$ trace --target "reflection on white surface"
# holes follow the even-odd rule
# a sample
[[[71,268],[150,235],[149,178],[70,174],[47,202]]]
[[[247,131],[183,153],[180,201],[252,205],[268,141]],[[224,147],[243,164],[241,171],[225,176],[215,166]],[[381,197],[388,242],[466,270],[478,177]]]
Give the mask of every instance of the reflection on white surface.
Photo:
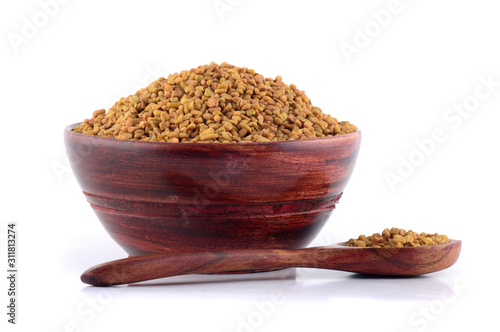
[[[210,330],[233,331],[273,331],[286,321],[286,326],[297,327],[297,331],[313,326],[321,328],[333,321],[347,327],[350,321],[357,320],[361,309],[363,319],[376,319],[388,312],[394,315],[391,319],[395,326],[402,327],[401,331],[419,331],[434,323],[436,317],[452,314],[459,305],[466,302],[465,294],[469,285],[460,273],[460,268],[453,267],[447,270],[419,277],[405,278],[380,277],[317,269],[287,269],[269,272],[245,274],[219,275],[188,275],[165,278],[123,286],[107,287],[83,287],[81,291],[87,299],[98,302],[101,298],[110,299],[108,308],[104,308],[107,316],[111,311],[116,315],[123,311],[133,313],[132,308],[146,308],[153,318],[161,314],[177,321],[190,318],[191,312],[195,313],[193,324],[199,319],[204,320],[210,325]],[[316,320],[308,325],[301,317],[303,312],[309,312],[308,316]]]
[[[227,300],[262,298],[271,292],[278,290],[289,300],[312,300],[317,301],[348,298],[358,298],[401,301],[402,300],[432,300],[440,297],[442,293],[449,290],[453,284],[450,278],[450,273],[442,272],[410,278],[400,278],[373,276],[337,271],[314,269],[293,268],[276,271],[256,273],[219,275],[188,275],[171,277],[147,281],[128,285],[103,288],[89,286],[82,289],[85,294],[92,296],[100,293],[104,289],[124,298],[136,296],[168,296],[177,295],[198,297],[200,293],[207,295],[223,296]]]

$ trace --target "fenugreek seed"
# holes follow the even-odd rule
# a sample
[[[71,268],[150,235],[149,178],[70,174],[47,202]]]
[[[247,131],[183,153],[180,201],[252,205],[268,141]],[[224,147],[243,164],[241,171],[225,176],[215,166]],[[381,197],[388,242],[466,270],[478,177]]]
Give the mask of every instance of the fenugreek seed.
[[[409,243],[413,241],[414,239],[412,235],[413,234],[408,234],[404,235],[404,240],[405,238],[406,243]]]
[[[226,131],[224,127],[220,127],[216,129],[215,132],[215,133],[220,134]]]
[[[431,244],[436,244],[434,240],[432,238],[428,237],[424,237],[423,240],[425,243],[426,244],[430,245]]]
[[[207,106],[210,108],[217,106],[219,102],[219,98],[215,96],[214,96],[210,98],[209,99],[207,102]]]
[[[153,128],[157,128],[159,125],[160,121],[151,119],[152,120],[148,120],[148,124]]]
[[[394,235],[393,238],[394,242],[401,242],[403,244],[407,243],[406,242],[406,241],[403,236],[402,236],[398,234]]]
[[[214,96],[214,93],[210,87],[207,87],[205,90],[205,95],[209,96],[210,97]]]
[[[92,116],[95,118],[101,114],[103,114],[107,111],[104,109],[99,109],[101,110],[97,110],[93,112]]]
[[[264,121],[264,117],[262,115],[258,115],[257,119],[260,126],[261,124],[261,127]]]
[[[182,121],[183,114],[182,116],[182,114],[178,116],[177,116],[174,121],[175,124],[177,125],[181,123]]]
[[[371,236],[360,235],[357,240],[351,239],[347,242],[346,246],[364,246],[358,241],[363,241],[366,246],[375,247],[414,247],[431,245],[444,244],[450,242],[450,241],[446,235],[440,235],[436,233],[432,235],[425,233],[418,234],[410,230],[407,232],[403,229],[393,228],[389,229],[387,228],[383,230],[382,235],[379,233],[375,233]]]
[[[132,118],[128,118],[125,122],[125,126],[130,127],[132,127],[134,124],[134,119]]]
[[[159,79],[129,97],[120,99],[107,112],[103,109],[93,112],[93,116],[74,128],[76,133],[121,139],[132,139],[146,141],[203,142],[263,142],[275,140],[291,140],[348,134],[356,131],[357,127],[346,121],[339,122],[329,115],[322,113],[321,109],[312,105],[308,97],[294,85],[287,86],[278,75],[275,79],[264,77],[251,69],[234,67],[226,63],[220,65],[213,63]],[[433,241],[439,243],[446,241],[445,237],[436,235]],[[215,133],[200,133],[210,128],[215,128]],[[414,241],[421,241],[417,237],[413,236]],[[365,243],[372,243],[367,239]]]
[[[248,131],[244,128],[242,128],[238,133],[239,136],[242,137],[246,135]]]
[[[169,113],[163,112],[161,112],[160,117],[161,121],[168,121],[170,118],[171,117],[167,114]]]
[[[200,138],[202,141],[215,140],[217,137],[218,139],[218,134],[212,133],[214,134],[209,134],[201,136],[200,134]]]
[[[274,120],[272,116],[267,115],[265,116],[264,117],[264,121],[266,121],[273,122]]]
[[[179,124],[179,128],[183,128],[188,127],[189,124],[190,126],[191,122],[188,120],[187,120],[183,121],[183,122]]]
[[[209,128],[204,130],[200,132],[200,136],[212,134],[214,133],[214,129],[211,127]]]

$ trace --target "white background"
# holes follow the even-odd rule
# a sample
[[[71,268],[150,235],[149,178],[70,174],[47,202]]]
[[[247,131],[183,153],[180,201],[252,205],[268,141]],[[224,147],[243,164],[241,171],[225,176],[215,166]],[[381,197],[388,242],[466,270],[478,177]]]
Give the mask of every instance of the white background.
[[[226,0],[188,1],[67,1],[44,7],[51,0],[2,1],[0,9],[1,40],[0,85],[2,110],[1,145],[1,197],[2,269],[6,271],[5,234],[8,221],[18,222],[18,325],[6,323],[7,283],[2,276],[0,294],[2,331],[64,331],[115,331],[120,329],[145,331],[330,331],[372,329],[390,331],[482,330],[494,325],[499,305],[488,300],[500,297],[496,277],[499,224],[498,201],[500,74],[499,6],[497,1],[408,1],[303,1]],[[313,244],[335,243],[393,226],[420,231],[445,233],[464,242],[458,263],[446,271],[408,279],[369,278],[338,271],[294,269],[262,274],[231,276],[189,276],[166,278],[146,285],[110,288],[87,287],[78,278],[91,265],[127,256],[105,232],[86,201],[67,165],[62,134],[64,126],[89,118],[94,110],[107,107],[161,76],[213,61],[249,67],[269,78],[280,74],[285,82],[306,91],[313,103],[339,119],[353,122],[363,131],[363,141],[356,169],[333,216]],[[429,143],[436,131],[441,135],[437,142]],[[390,185],[388,174],[398,181]]]

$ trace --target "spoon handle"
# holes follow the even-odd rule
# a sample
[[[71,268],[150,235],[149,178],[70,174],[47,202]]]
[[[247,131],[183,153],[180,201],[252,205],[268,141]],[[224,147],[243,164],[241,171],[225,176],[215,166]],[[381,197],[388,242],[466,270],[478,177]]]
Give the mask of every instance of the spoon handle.
[[[317,250],[322,251],[326,249],[307,248],[305,249],[272,249],[236,250],[212,252],[190,252],[149,254],[112,261],[98,265],[89,269],[82,274],[81,279],[84,283],[96,286],[107,286],[131,283],[177,275],[239,271],[259,269],[297,267],[321,267],[321,255],[314,254]],[[332,255],[331,250],[342,250],[341,248],[327,249]]]

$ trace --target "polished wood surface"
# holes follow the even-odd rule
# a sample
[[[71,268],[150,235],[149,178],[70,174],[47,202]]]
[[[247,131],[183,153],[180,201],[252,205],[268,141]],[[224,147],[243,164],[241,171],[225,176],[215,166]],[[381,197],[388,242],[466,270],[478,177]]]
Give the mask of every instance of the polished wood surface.
[[[80,279],[85,283],[97,286],[107,286],[131,283],[171,276],[202,273],[217,273],[231,271],[244,271],[262,269],[302,267],[332,269],[369,274],[391,276],[414,276],[438,271],[449,267],[455,263],[458,258],[461,248],[461,240],[452,240],[446,244],[417,247],[389,248],[364,248],[346,247],[342,244],[325,247],[319,247],[287,250],[283,249],[257,249],[208,252],[161,253],[133,257],[105,263],[92,268],[84,272]]]
[[[327,138],[277,142],[224,144],[208,143],[168,143],[127,141],[83,135],[70,131],[75,125],[66,127],[64,133],[67,154],[74,174],[86,198],[110,236],[132,256],[156,252],[198,251],[257,248],[290,249],[306,247],[322,229],[339,200],[355,166],[361,140],[361,132]]]

